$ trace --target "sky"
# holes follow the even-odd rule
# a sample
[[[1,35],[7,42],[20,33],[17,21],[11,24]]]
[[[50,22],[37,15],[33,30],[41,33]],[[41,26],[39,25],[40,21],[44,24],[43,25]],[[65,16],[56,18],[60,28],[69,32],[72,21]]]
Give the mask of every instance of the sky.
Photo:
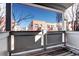
[[[18,20],[22,18],[25,17],[25,19],[24,19],[19,23],[21,27],[25,27],[28,26],[32,20],[42,20],[42,21],[51,22],[52,24],[53,22],[58,22],[56,21],[57,14],[58,12],[55,12],[55,11],[50,11],[50,10],[41,9],[41,8],[35,8],[36,7],[28,6],[29,5],[17,4],[17,3],[15,3],[12,5],[12,12],[14,14],[15,17],[12,17],[12,19],[14,19],[17,22]],[[29,15],[27,16],[27,15]],[[25,17],[26,16],[26,17]]]

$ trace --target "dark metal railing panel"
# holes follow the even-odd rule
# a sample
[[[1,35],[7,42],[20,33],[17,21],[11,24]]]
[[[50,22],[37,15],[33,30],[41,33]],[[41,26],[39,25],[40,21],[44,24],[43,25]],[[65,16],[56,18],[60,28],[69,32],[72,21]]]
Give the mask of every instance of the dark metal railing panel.
[[[39,48],[43,47],[41,45],[41,37],[36,43],[35,41],[35,37],[39,32],[40,31],[34,32],[23,32],[17,31],[19,32],[11,32],[11,35],[14,35],[14,50],[10,51],[14,53],[17,52],[27,51],[30,50]],[[40,36],[40,35],[39,34],[39,36]]]
[[[35,43],[34,36],[15,36],[16,41],[15,39],[14,44],[14,52],[25,51],[34,49],[42,47],[41,46],[41,39],[36,42]]]
[[[8,41],[10,45],[9,48],[10,46],[9,51],[9,52],[14,53],[25,51],[36,49],[40,48],[44,48],[45,51],[48,46],[52,46],[60,44],[62,44],[62,33],[65,33],[63,31],[59,32],[55,31],[57,32],[50,31],[52,32],[48,32],[44,35],[43,44],[45,45],[41,45],[41,38],[35,42],[35,36],[38,35],[40,36],[44,34],[37,34],[41,31],[14,31],[10,32],[10,35],[14,35],[14,50],[11,50],[11,40]],[[42,31],[42,33],[43,33],[43,32]]]
[[[55,32],[57,33],[53,32],[48,32],[47,35],[47,45],[51,45],[52,44],[53,45],[62,43],[62,32]]]

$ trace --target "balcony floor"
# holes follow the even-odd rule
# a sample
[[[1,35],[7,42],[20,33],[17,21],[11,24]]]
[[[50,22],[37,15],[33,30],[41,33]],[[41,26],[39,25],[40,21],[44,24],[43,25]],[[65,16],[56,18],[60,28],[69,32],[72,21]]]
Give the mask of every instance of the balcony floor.
[[[57,47],[55,48],[47,49],[46,51],[42,50],[41,51],[37,51],[25,54],[17,55],[18,56],[79,56],[79,55],[73,53],[66,48],[61,47]]]

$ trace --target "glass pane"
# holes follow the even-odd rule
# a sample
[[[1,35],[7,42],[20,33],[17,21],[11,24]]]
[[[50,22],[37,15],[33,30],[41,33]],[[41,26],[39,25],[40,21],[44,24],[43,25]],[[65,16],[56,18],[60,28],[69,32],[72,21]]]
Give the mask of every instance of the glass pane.
[[[62,31],[62,13],[56,12],[57,11],[52,11],[45,9],[40,8],[31,6],[30,5],[26,5],[17,3],[13,3],[15,4],[12,4],[12,13],[11,26],[11,30],[14,31],[38,31],[42,30],[53,31]]]
[[[0,32],[5,32],[6,30],[5,29],[6,25],[5,27],[6,23],[6,13],[5,15],[6,11],[5,13],[6,9],[6,6],[5,8],[6,4],[2,3],[0,3]]]

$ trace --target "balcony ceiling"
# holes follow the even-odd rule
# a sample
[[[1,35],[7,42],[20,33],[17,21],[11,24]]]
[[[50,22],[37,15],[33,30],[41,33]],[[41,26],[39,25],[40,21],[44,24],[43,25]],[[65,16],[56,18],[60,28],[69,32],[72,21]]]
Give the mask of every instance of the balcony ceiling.
[[[74,4],[72,3],[34,3],[36,4],[48,7],[56,9],[63,11],[72,5]]]

